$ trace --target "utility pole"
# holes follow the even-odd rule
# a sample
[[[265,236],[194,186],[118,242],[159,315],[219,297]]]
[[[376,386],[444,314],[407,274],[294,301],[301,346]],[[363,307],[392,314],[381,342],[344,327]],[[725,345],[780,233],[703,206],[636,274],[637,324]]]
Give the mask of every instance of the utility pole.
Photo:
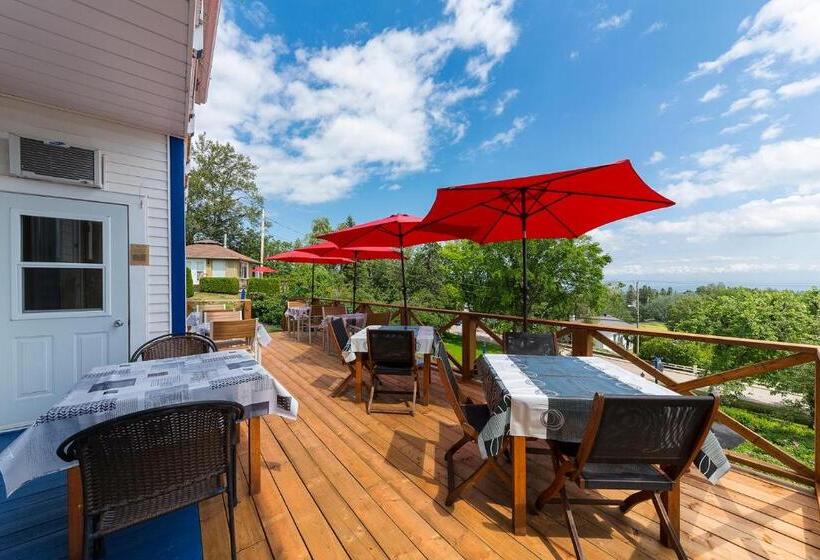
[[[635,298],[636,322],[636,326],[639,330],[640,326],[640,291],[639,293],[640,286],[639,281],[635,281]],[[635,355],[639,354],[640,346],[640,340],[639,335],[636,335],[635,342]]]
[[[264,265],[265,239],[265,210],[263,206],[261,217],[260,236],[260,255],[259,262],[260,260],[260,265]]]

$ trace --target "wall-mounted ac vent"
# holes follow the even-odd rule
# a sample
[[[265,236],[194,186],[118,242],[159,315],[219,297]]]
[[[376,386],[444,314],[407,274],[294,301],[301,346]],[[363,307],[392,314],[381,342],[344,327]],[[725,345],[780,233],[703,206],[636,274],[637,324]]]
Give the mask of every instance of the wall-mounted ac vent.
[[[102,164],[100,151],[72,146],[60,141],[36,139],[10,135],[9,142],[9,158],[11,174],[20,177],[97,187],[102,188]]]

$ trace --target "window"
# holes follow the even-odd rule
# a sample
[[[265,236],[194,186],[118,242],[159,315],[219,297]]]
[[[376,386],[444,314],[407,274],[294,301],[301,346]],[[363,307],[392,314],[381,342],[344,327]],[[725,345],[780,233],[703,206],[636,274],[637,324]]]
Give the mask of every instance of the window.
[[[240,278],[243,279],[247,279],[248,277],[248,263],[244,262],[240,262]]]
[[[192,277],[194,284],[198,285],[200,278],[206,274],[206,259],[187,259],[186,266],[191,269]]]
[[[20,253],[22,281],[22,309],[23,313],[59,311],[103,310],[104,303],[103,223],[99,221],[20,215]]]
[[[226,271],[225,261],[216,259],[211,261],[211,270],[212,268],[211,276],[216,277],[225,277]]]

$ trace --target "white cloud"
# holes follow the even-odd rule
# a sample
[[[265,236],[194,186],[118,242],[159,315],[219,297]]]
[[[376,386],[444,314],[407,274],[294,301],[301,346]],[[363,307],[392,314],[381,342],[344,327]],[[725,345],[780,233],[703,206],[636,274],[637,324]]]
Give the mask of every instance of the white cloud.
[[[736,147],[727,145],[693,155],[701,169],[695,170],[686,170],[679,180],[674,179],[663,190],[668,197],[684,206],[699,200],[745,192],[778,189],[804,194],[820,192],[820,160],[817,156],[820,151],[820,136],[793,140],[784,140],[761,145],[757,150],[745,155],[739,155]]]
[[[794,63],[812,63],[820,58],[820,3],[816,0],[771,0],[759,10],[755,16],[739,29],[743,34],[729,49],[714,60],[699,63],[697,69],[690,74],[690,78],[714,72],[721,72],[730,63],[755,55],[782,57]]]
[[[774,105],[774,100],[770,90],[763,88],[753,90],[743,97],[739,98],[732,103],[724,115],[729,115],[748,108],[763,109]]]
[[[447,0],[441,22],[421,28],[387,29],[360,43],[316,48],[299,48],[285,61],[281,55],[287,50],[280,38],[267,35],[257,38],[245,33],[234,21],[235,8],[226,3],[217,37],[209,103],[198,109],[197,128],[222,141],[230,141],[259,165],[257,181],[263,193],[302,203],[319,203],[344,197],[357,185],[374,177],[393,177],[427,168],[434,146],[443,138],[458,142],[470,124],[456,107],[459,102],[484,92],[491,69],[508,53],[517,40],[518,30],[510,18],[513,0]],[[443,81],[439,75],[444,64],[456,50],[468,57],[462,76]]]
[[[774,123],[767,127],[761,134],[760,138],[764,141],[770,141],[779,138],[783,134],[784,130],[783,125],[779,123]]]
[[[820,233],[820,193],[805,195],[795,195],[769,200],[761,199],[751,201],[731,209],[698,213],[679,220],[650,221],[642,219],[632,220],[625,227],[630,231],[637,234],[666,235],[680,235],[691,241],[731,236],[778,236],[811,233]]]
[[[810,95],[820,90],[820,73],[810,78],[785,84],[777,89],[777,94],[784,98],[792,98],[806,96]]]
[[[737,124],[725,127],[719,132],[722,134],[733,134],[746,129],[767,119],[769,115],[765,113],[757,113],[745,120],[737,123]]]
[[[779,74],[772,69],[776,61],[776,56],[770,54],[756,60],[747,67],[744,71],[757,79],[768,80],[773,80],[779,77]]]
[[[393,183],[395,184],[389,184],[383,185],[379,187],[379,190],[385,190],[393,192],[403,189],[401,188],[403,187],[399,184]]]
[[[704,255],[693,259],[683,258],[673,260],[665,259],[656,259],[649,262],[635,263],[626,263],[608,266],[606,270],[607,275],[689,275],[696,274],[707,275],[770,272],[812,272],[820,270],[820,264],[773,259],[759,260],[753,257],[740,256]]]
[[[665,101],[664,101],[659,104],[658,109],[658,113],[660,114],[664,114],[671,105],[671,102]]]
[[[579,58],[579,51],[575,50],[571,50],[569,54],[569,59],[571,60],[575,60]]]
[[[514,119],[510,128],[505,131],[498,133],[489,139],[482,142],[478,149],[481,151],[492,151],[501,147],[510,145],[520,133],[524,131],[534,120],[534,116],[528,115],[529,116],[517,117]]]
[[[723,96],[726,92],[728,88],[723,84],[718,84],[706,91],[699,100],[702,103],[706,103],[717,99]]]
[[[632,10],[628,10],[621,14],[617,14],[599,21],[595,27],[597,30],[607,30],[620,28],[624,26],[631,20]]]
[[[648,27],[644,30],[642,34],[645,35],[651,34],[663,30],[667,26],[666,22],[662,21],[655,21]]]
[[[651,155],[647,162],[649,164],[656,164],[661,162],[665,160],[666,158],[665,154],[661,151],[654,151]]]
[[[505,110],[507,106],[511,101],[517,97],[519,93],[519,89],[509,89],[504,92],[498,99],[493,107],[493,112],[496,116],[500,116]]]

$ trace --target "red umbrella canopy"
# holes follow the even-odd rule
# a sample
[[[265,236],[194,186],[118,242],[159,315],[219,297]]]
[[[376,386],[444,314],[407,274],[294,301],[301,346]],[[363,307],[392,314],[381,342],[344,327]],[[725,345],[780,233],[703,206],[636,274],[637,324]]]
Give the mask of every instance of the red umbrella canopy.
[[[459,232],[459,237],[482,243],[506,241],[521,239],[526,231],[527,238],[574,238],[607,223],[655,209],[672,206],[674,202],[657,193],[640,178],[628,159],[611,164],[532,176],[438,189],[433,206],[414,232],[419,236],[424,232]]]
[[[400,253],[393,248],[387,247],[351,247],[341,248],[333,243],[325,241],[320,243],[298,249],[299,251],[312,253],[320,256],[349,258],[356,261],[362,260],[401,259]]]
[[[434,230],[420,231],[415,230],[415,226],[423,220],[419,217],[406,214],[395,214],[385,218],[372,221],[320,236],[322,238],[342,248],[357,247],[377,247],[402,248],[420,244],[459,238],[457,234],[449,234],[446,228],[438,228]]]
[[[257,266],[252,269],[252,272],[257,273],[273,273],[277,272],[276,270],[267,266],[261,265],[263,266]]]
[[[266,257],[266,260],[276,260],[285,262],[300,263],[334,265],[339,264],[353,264],[352,260],[348,258],[334,257],[327,257],[321,256],[311,253],[298,250],[293,250]]]

